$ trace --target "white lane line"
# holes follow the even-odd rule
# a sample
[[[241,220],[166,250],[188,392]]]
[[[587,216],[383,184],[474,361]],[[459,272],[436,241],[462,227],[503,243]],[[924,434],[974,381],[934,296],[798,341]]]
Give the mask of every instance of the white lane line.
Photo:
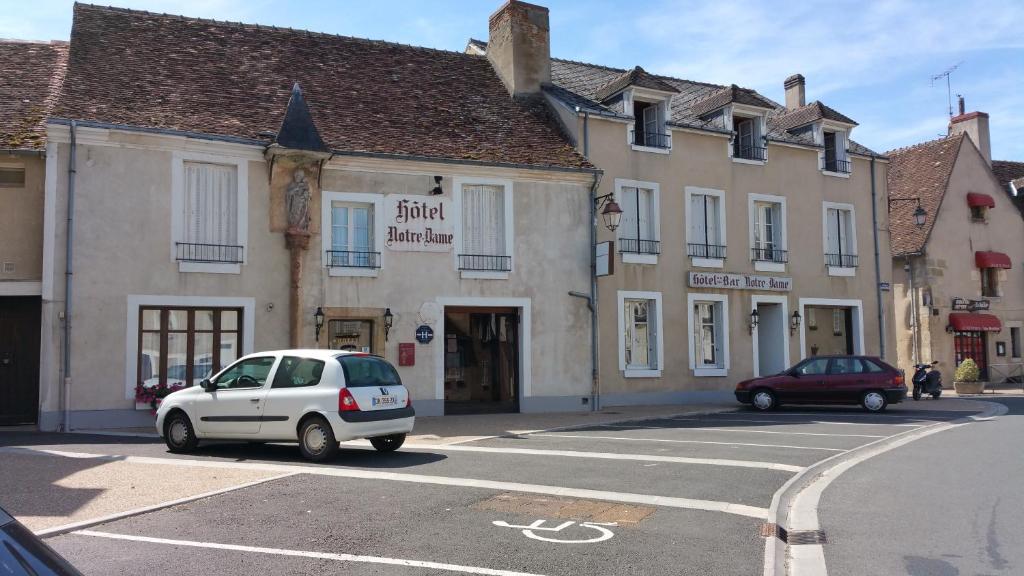
[[[580,439],[591,439],[621,441],[646,442],[676,443],[687,444],[700,444],[773,448],[779,448],[801,450],[810,450],[840,452],[846,452],[848,449],[802,446],[770,444],[730,442],[665,439],[639,438],[587,435],[577,435],[553,433],[537,433],[530,436],[552,437]]]
[[[690,431],[724,432],[731,433],[748,433],[809,436],[842,437],[873,438],[883,438],[887,436],[881,435],[843,434],[800,432],[793,432],[724,428],[692,427],[680,427],[676,428],[656,426],[616,425],[601,425],[596,427],[631,429],[681,430]]]
[[[837,421],[811,420],[804,422],[795,423],[790,421],[782,420],[750,419],[736,418],[672,418],[669,420],[678,421],[728,422],[765,423],[791,425],[816,424],[852,426],[880,426],[903,427],[920,427],[924,424],[896,424],[861,422],[847,422]]]
[[[422,446],[410,447],[415,450],[432,450],[524,455],[547,456],[652,462],[707,465],[765,469],[792,472],[802,471],[805,467],[792,465],[768,462],[725,459],[717,459],[631,454],[579,451],[513,448],[470,446],[449,446],[426,447]]]
[[[351,468],[339,468],[317,465],[281,464],[135,456],[106,455],[55,451],[25,447],[0,447],[0,453],[15,453],[86,458],[146,464],[209,468],[259,470],[302,473],[322,476],[403,482],[549,495],[686,509],[693,509],[733,514],[764,520],[767,516],[768,509],[727,502],[609,491],[465,478],[401,473]]]
[[[809,413],[773,412],[771,417],[815,417],[819,418],[832,416],[836,416],[844,418],[865,419],[899,419],[917,422],[925,422],[929,423],[943,421],[941,420],[932,420],[927,418],[913,417],[908,415],[890,414],[866,413],[831,413],[827,412]]]
[[[148,537],[87,530],[72,532],[77,535],[127,541],[219,550],[224,550],[282,556],[308,558],[348,562],[411,567],[459,573],[492,576],[542,576],[533,573],[424,561],[361,555],[330,553],[228,544]]]

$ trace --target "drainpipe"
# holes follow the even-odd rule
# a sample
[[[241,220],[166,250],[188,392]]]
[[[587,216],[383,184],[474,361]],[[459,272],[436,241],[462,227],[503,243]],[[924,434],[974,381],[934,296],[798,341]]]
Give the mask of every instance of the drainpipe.
[[[597,224],[598,220],[596,199],[601,178],[601,173],[595,173],[590,195],[590,257],[591,283],[588,301],[588,307],[591,313],[591,345],[592,367],[592,389],[590,401],[591,411],[600,411],[599,349],[598,308],[596,245],[597,241]],[[589,159],[589,111],[583,111],[583,156]],[[578,114],[582,110],[577,106],[575,110]]]
[[[72,380],[71,365],[71,325],[72,303],[72,286],[73,270],[72,266],[73,246],[73,233],[74,195],[76,175],[76,121],[72,120],[70,124],[70,147],[68,173],[67,215],[66,226],[66,260],[65,283],[63,369],[63,412],[62,431],[66,432],[70,431],[70,388]]]
[[[871,196],[872,204],[873,239],[874,243],[874,258],[876,285],[877,317],[878,327],[879,332],[878,337],[880,349],[879,356],[885,359],[885,331],[883,305],[883,299],[881,287],[880,258],[878,223],[876,183],[875,172],[876,156],[872,154],[870,162]]]

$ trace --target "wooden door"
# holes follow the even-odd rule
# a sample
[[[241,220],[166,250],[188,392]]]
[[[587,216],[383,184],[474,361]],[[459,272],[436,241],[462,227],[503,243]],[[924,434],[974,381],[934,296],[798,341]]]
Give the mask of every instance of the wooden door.
[[[0,297],[0,425],[33,424],[37,422],[38,408],[40,327],[41,302],[39,297]]]

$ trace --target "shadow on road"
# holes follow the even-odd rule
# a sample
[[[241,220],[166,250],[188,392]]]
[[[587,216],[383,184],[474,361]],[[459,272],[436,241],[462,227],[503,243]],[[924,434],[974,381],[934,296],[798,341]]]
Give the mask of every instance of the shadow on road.
[[[313,464],[302,457],[297,444],[274,443],[220,442],[201,442],[196,451],[188,456],[199,457],[203,456],[242,462],[280,463],[289,464]],[[448,456],[428,452],[416,451],[382,453],[375,450],[343,447],[334,460],[316,465],[325,466],[382,469],[388,469],[412,467],[444,460]]]

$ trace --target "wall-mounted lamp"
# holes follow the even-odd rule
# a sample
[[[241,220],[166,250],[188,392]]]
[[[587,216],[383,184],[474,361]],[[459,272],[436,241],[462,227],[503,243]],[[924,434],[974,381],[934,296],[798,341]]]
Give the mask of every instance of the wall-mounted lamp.
[[[892,204],[900,202],[916,202],[917,206],[912,214],[915,226],[922,228],[925,224],[927,220],[927,211],[921,206],[920,197],[914,197],[912,198],[890,198],[888,201],[889,205],[889,209],[891,212]]]
[[[794,311],[790,319],[790,334],[792,335],[801,326],[802,318],[799,311]]]
[[[315,328],[315,338],[318,343],[319,340],[319,336],[324,324],[325,316],[322,307],[318,307],[314,314]]]
[[[442,195],[444,192],[441,186],[441,182],[443,178],[442,176],[436,175],[433,177],[435,182],[435,186],[430,192],[431,195]]]
[[[619,227],[623,211],[619,205],[614,199],[614,193],[610,193],[605,195],[596,197],[594,200],[597,208],[602,209],[601,214],[605,227],[610,231],[614,231]]]
[[[759,313],[756,308],[751,311],[750,317],[750,321],[749,330],[751,335],[756,330],[759,324]]]
[[[387,341],[388,337],[390,331],[393,326],[394,317],[390,309],[391,308],[386,308],[383,318],[383,325],[385,333],[385,341]]]

